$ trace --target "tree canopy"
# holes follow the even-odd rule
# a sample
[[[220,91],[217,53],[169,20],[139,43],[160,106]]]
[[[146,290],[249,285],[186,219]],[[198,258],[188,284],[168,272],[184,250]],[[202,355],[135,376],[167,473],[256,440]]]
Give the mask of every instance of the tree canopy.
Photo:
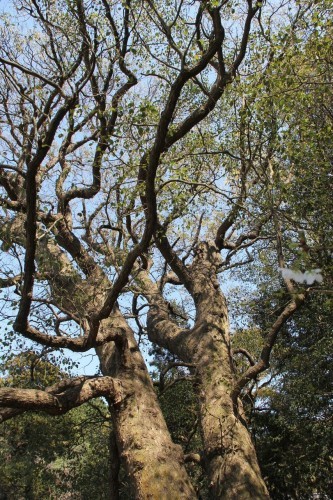
[[[319,422],[331,420],[331,365],[329,333],[332,286],[332,51],[331,1],[151,1],[19,0],[1,15],[0,74],[0,136],[1,148],[0,179],[1,299],[3,362],[6,383],[0,389],[0,417],[3,421],[29,411],[59,415],[101,396],[108,400],[114,438],[114,457],[118,456],[133,498],[228,498],[233,499],[270,498],[253,444],[255,436],[262,469],[272,495],[308,495],[328,491],[328,483],[320,479],[318,464],[279,480],[292,457],[270,443],[301,425],[328,440]],[[100,363],[99,373],[75,375],[78,353],[93,352]],[[109,465],[111,498],[118,498],[118,466]],[[13,377],[13,359],[32,377]],[[319,456],[328,470],[331,459],[329,448]],[[272,480],[276,454],[281,458],[280,473]],[[299,488],[301,475],[309,478],[305,488]],[[39,366],[44,366],[48,376],[40,378]],[[153,354],[156,373],[148,368]],[[288,418],[287,407],[296,409]]]

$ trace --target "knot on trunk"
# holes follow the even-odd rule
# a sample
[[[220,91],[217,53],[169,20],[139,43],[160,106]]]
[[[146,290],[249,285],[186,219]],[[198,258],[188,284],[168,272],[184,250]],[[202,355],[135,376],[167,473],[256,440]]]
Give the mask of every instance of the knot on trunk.
[[[200,262],[200,265],[208,264],[208,267],[216,269],[222,264],[222,258],[220,252],[218,248],[213,240],[206,240],[208,241],[203,241],[198,244],[195,250],[196,258],[195,256],[195,261]]]

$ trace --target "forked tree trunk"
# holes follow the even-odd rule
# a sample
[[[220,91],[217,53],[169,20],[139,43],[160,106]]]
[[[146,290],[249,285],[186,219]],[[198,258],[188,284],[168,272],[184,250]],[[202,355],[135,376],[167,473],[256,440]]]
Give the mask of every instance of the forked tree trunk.
[[[106,344],[102,347],[96,349],[103,375],[110,375],[122,381],[123,394],[120,402],[112,406],[111,411],[113,419],[115,440],[117,450],[113,450],[118,462],[117,452],[125,468],[135,499],[195,499],[196,495],[186,472],[182,449],[173,443],[160,408],[149,374],[131,329],[118,309],[110,317],[102,322],[102,331],[106,334],[108,329],[120,329],[126,340],[118,349],[113,341]],[[91,285],[87,282],[77,286],[80,281],[78,276],[71,280],[65,280],[71,265],[67,258],[51,240],[44,238],[39,247],[41,254],[46,255],[44,261],[45,271],[52,271],[49,265],[55,261],[59,267],[52,283],[53,298],[62,306],[65,301],[67,310],[79,311],[83,315],[87,312],[92,313],[102,305],[105,289],[109,284],[101,270],[96,265],[95,274],[91,278]],[[117,463],[112,463],[110,473],[110,479],[113,483],[111,487],[111,500],[117,500]],[[81,296],[76,292],[81,291]]]
[[[163,298],[159,306],[155,287],[151,296],[155,305],[152,309],[152,322],[166,323],[169,332],[156,328],[152,340],[165,347],[185,361],[195,365],[200,385],[199,397],[201,426],[204,450],[204,464],[208,475],[211,498],[231,500],[268,499],[268,493],[260,472],[255,451],[241,411],[235,412],[231,398],[231,392],[235,379],[231,357],[227,306],[216,277],[219,255],[214,245],[205,243],[198,249],[196,258],[190,269],[192,280],[191,292],[197,309],[195,327],[189,331],[177,333],[178,325],[172,325],[176,333],[170,332],[167,309],[163,309]],[[103,374],[116,377],[122,381],[123,395],[120,402],[112,407],[117,448],[133,488],[133,499],[195,499],[196,495],[184,467],[182,450],[172,442],[157,400],[147,369],[131,330],[119,311],[103,323],[103,328],[121,328],[127,340],[121,353],[112,341],[97,349]],[[51,285],[53,297],[61,305],[65,300],[67,309],[82,313],[96,308],[103,293],[103,286],[97,286],[99,274],[91,286],[87,283],[80,283],[80,276],[68,274],[71,264],[62,252],[47,238],[42,239],[39,246],[40,254],[47,257],[43,262],[46,271],[53,272]],[[23,234],[20,223],[17,223],[18,233]],[[151,284],[147,283],[148,295]],[[54,269],[54,261],[58,267]]]
[[[184,335],[169,335],[164,331],[157,343],[168,348],[182,359],[195,365],[200,385],[199,397],[201,425],[204,450],[204,463],[209,481],[211,499],[268,499],[268,493],[261,476],[255,452],[244,418],[239,412],[235,413],[230,395],[235,379],[231,357],[227,306],[216,277],[219,255],[212,244],[201,244],[191,270],[193,285],[192,294],[197,310],[195,327]],[[113,341],[97,349],[103,373],[121,379],[123,386],[122,401],[113,407],[114,428],[118,450],[133,489],[133,497],[139,499],[195,499],[196,495],[184,467],[182,450],[172,442],[144,361],[139,350],[132,331],[118,310],[113,316],[103,322],[103,329],[116,328],[122,330],[127,340],[121,353]],[[59,280],[59,290],[67,289],[66,298],[75,298],[75,290],[63,284],[63,274],[59,273],[53,288],[53,296],[58,297],[56,285]],[[85,309],[94,309],[99,298],[96,289],[93,294],[87,287]],[[161,307],[157,307],[156,313],[163,321],[168,314],[161,314]],[[55,249],[50,245],[44,250],[50,253]],[[60,269],[62,261],[57,254]],[[90,295],[94,297],[94,301],[89,300]],[[104,293],[101,286],[99,293]],[[154,290],[153,296],[158,297]]]
[[[167,302],[158,294],[158,289],[150,284],[142,272],[140,277],[152,306],[149,311],[147,324],[149,337],[152,341],[168,349],[183,361],[192,364],[195,368],[198,383],[199,413],[202,434],[204,463],[209,483],[210,497],[214,500],[223,499],[234,500],[265,499],[269,498],[266,486],[262,478],[255,451],[240,402],[239,408],[235,410],[231,395],[236,379],[231,355],[227,306],[217,278],[217,273],[221,258],[218,250],[213,242],[203,242],[196,248],[196,256],[193,263],[187,270],[186,285],[193,298],[196,309],[196,318],[193,328],[183,330],[169,319]]]
[[[186,342],[190,361],[197,367],[200,390],[199,396],[201,425],[204,448],[205,465],[209,481],[210,495],[212,499],[244,500],[255,499],[268,499],[269,495],[261,474],[252,440],[246,425],[246,421],[240,401],[238,410],[234,409],[231,393],[235,381],[235,377],[230,346],[228,312],[225,298],[220,289],[216,272],[221,258],[213,243],[204,243],[199,249],[192,268],[193,282],[193,295],[196,306],[196,326]]]
[[[123,396],[121,402],[113,406],[112,414],[118,450],[133,490],[133,498],[138,499],[170,500],[183,499],[195,499],[196,495],[188,477],[184,464],[182,449],[173,443],[159,406],[155,392],[144,361],[139,350],[133,334],[126,322],[120,315],[112,320],[113,325],[117,322],[126,333],[128,344],[120,357],[113,343],[107,344],[97,350],[103,374],[115,376],[122,381],[123,389]]]

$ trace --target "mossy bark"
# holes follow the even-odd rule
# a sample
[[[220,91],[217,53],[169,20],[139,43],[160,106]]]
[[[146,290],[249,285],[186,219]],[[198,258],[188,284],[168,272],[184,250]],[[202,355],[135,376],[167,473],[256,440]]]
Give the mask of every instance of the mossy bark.
[[[236,412],[230,395],[234,380],[233,369],[228,347],[224,340],[217,342],[218,335],[222,336],[221,331],[211,327],[205,336],[205,341],[198,344],[194,358],[197,366],[199,383],[199,402],[201,429],[204,448],[204,464],[207,474],[211,499],[233,499],[237,500],[254,499],[267,499],[269,496],[259,468],[255,451],[240,402]],[[208,337],[212,338],[211,345],[206,341]]]
[[[229,333],[228,312],[225,298],[221,290],[217,277],[221,257],[214,243],[204,241],[196,249],[196,255],[192,265],[186,271],[185,284],[194,301],[196,312],[195,325],[190,329],[182,330],[169,319],[167,304],[159,294],[157,289],[150,286],[142,273],[140,278],[146,289],[151,306],[148,316],[148,333],[152,341],[168,349],[183,361],[191,364],[196,375],[198,391],[199,413],[203,445],[203,464],[207,474],[211,499],[269,499],[268,491],[262,478],[255,451],[240,402],[236,409],[231,396],[236,380],[236,376],[233,365]]]
[[[246,422],[241,403],[236,408],[230,396],[236,380],[231,353],[227,304],[217,279],[217,272],[220,256],[213,244],[205,243],[199,249],[192,269],[193,283],[193,295],[196,306],[196,326],[186,341],[190,361],[197,367],[200,391],[199,396],[200,415],[204,452],[205,466],[209,483],[210,495],[212,499],[228,499],[232,500],[267,499],[269,495],[261,474],[252,440]]]
[[[226,301],[221,291],[217,277],[217,273],[220,257],[213,244],[205,243],[199,249],[192,269],[193,281],[193,295],[197,311],[196,324],[200,326],[195,329],[187,342],[187,346],[191,360],[196,365],[200,384],[200,392],[199,397],[202,435],[204,447],[205,466],[208,478],[211,498],[215,500],[228,498],[228,500],[265,499],[269,498],[266,486],[262,478],[255,451],[240,401],[237,410],[230,396],[236,380],[230,346],[228,312]]]
[[[98,349],[98,353],[103,374],[112,374],[122,380],[123,395],[120,402],[112,406],[112,412],[114,428],[118,450],[130,482],[133,492],[133,499],[194,499],[196,495],[186,472],[182,449],[173,443],[161,412],[153,386],[144,361],[140,352],[133,334],[129,327],[119,314],[117,318],[112,320],[114,325],[116,321],[126,334],[127,344],[121,354],[112,342]]]

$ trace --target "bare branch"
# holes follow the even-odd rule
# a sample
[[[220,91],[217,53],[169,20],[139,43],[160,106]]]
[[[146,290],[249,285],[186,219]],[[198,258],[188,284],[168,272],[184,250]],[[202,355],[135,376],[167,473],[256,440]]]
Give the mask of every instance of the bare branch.
[[[20,71],[24,73],[35,77],[57,90],[62,96],[63,92],[61,86],[45,77],[42,75],[30,69],[25,67],[18,63],[14,61],[8,60],[0,56],[0,62],[4,64],[15,68],[20,70]]]
[[[121,382],[110,377],[79,377],[66,380],[44,390],[9,388],[0,388],[0,407],[6,410],[0,412],[0,418],[2,422],[18,413],[19,412],[5,412],[9,408],[21,411],[44,411],[52,415],[57,415],[66,413],[70,410],[94,398],[103,396],[111,399],[114,404],[118,404],[123,398],[123,394]]]
[[[237,348],[232,351],[232,355],[239,354],[243,354],[248,360],[251,366],[254,366],[255,364],[255,362],[253,358],[249,352],[246,349],[242,348]]]
[[[306,299],[306,294],[299,294],[292,301],[287,304],[272,326],[265,338],[265,342],[258,362],[252,365],[240,378],[235,385],[232,392],[232,398],[235,406],[237,409],[237,401],[241,391],[249,381],[255,379],[258,375],[269,367],[269,361],[271,352],[275,344],[279,332],[290,317],[299,309]]]

